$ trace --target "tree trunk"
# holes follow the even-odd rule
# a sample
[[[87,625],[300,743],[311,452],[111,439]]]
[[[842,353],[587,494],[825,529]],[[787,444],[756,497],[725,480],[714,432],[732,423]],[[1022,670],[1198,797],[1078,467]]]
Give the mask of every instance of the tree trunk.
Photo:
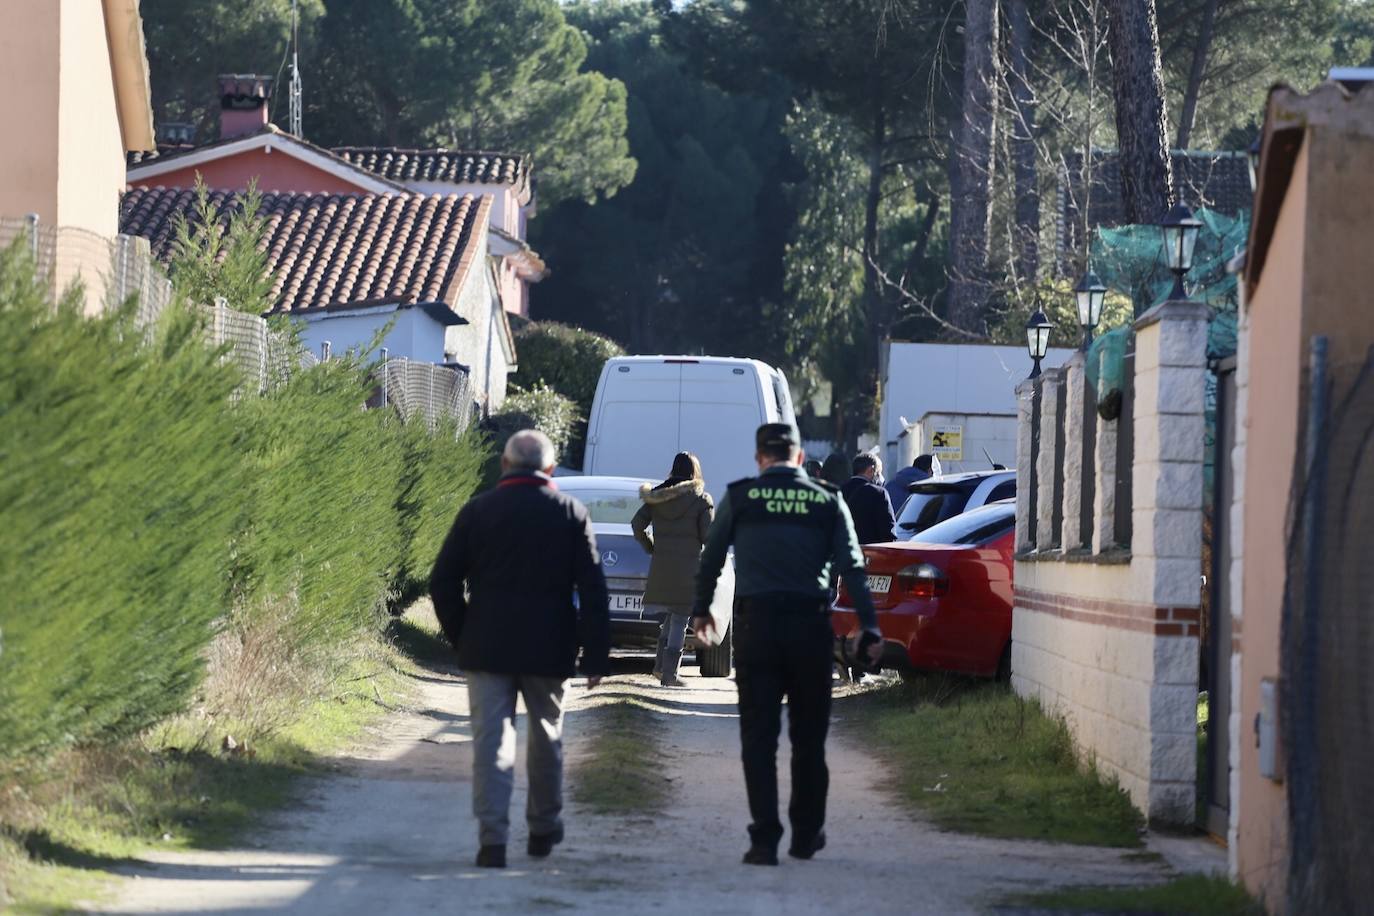
[[[1184,93],[1176,143],[1177,149],[1187,149],[1195,120],[1197,103],[1213,39],[1218,0],[1206,0],[1196,42],[1194,46],[1188,81]]]
[[[951,275],[948,298],[950,322],[969,331],[979,331],[987,302],[986,271],[988,257],[991,185],[993,172],[998,85],[997,70],[998,25],[997,0],[966,0],[966,19],[964,32],[963,107],[961,123],[956,129],[951,167]]]
[[[1034,282],[1038,273],[1038,250],[1040,226],[1040,201],[1036,169],[1037,155],[1035,144],[1036,108],[1030,69],[1032,30],[1026,0],[1009,0],[1008,15],[1010,33],[1011,97],[1014,109],[1012,145],[1015,176],[1016,274],[1023,281]]]
[[[1126,222],[1136,224],[1157,222],[1165,215],[1172,203],[1171,163],[1167,143],[1167,128],[1154,0],[1110,0],[1108,5],[1109,19],[1108,44],[1111,53],[1116,125],[1118,136],[1122,201]]]

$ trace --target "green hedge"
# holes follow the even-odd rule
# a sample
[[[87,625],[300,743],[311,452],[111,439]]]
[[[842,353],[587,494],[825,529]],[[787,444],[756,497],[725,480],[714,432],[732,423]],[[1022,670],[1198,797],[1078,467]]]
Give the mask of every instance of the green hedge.
[[[542,384],[530,390],[517,390],[507,395],[500,412],[488,418],[487,425],[495,452],[499,452],[510,435],[522,429],[538,429],[550,437],[559,456],[560,463],[565,463],[569,445],[579,433],[584,417],[576,403],[562,394]]]
[[[613,340],[586,330],[552,322],[534,322],[517,333],[518,370],[513,381],[522,389],[531,390],[541,386],[550,388],[574,401],[584,416],[589,413],[603,366],[608,359],[625,355],[625,350]]]
[[[302,646],[351,636],[373,623],[374,613],[393,593],[418,591],[449,521],[476,485],[485,449],[479,436],[404,423],[389,411],[360,409],[371,386],[361,366],[343,359],[311,368],[268,396],[230,399],[239,377],[204,345],[195,313],[173,309],[150,346],[143,343],[129,308],[85,319],[74,296],[55,309],[33,283],[26,254],[13,247],[0,254],[0,359],[6,368],[0,375],[0,557],[0,758],[21,756],[55,745],[129,734],[181,709],[203,673],[203,651],[217,626],[284,601],[293,608],[293,634]]]

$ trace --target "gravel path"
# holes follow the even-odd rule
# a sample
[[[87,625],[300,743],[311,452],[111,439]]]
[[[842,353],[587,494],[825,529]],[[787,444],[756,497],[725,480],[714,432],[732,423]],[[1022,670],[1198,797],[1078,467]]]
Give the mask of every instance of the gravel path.
[[[778,869],[740,866],[747,824],[732,680],[699,679],[694,668],[685,669],[686,689],[663,690],[647,677],[648,659],[620,659],[620,672],[591,696],[632,695],[664,714],[675,798],[663,817],[610,818],[569,810],[567,841],[542,863],[523,855],[523,760],[514,803],[510,867],[505,872],[475,869],[476,834],[470,811],[470,750],[466,691],[459,678],[436,674],[423,678],[417,709],[390,716],[364,749],[339,761],[339,773],[312,782],[301,805],[273,817],[242,849],[147,855],[113,901],[96,912],[249,914],[274,911],[335,916],[352,914],[467,913],[725,914],[962,913],[985,911],[1008,893],[1066,884],[1121,883],[1160,879],[1167,866],[1109,849],[984,839],[940,832],[896,807],[880,789],[882,770],[844,725],[844,701],[836,703],[838,725],[830,744],[831,791],[827,848],[811,863],[784,859]],[[1175,841],[1158,850],[1178,865],[1224,868],[1224,855],[1199,841]],[[589,700],[580,681],[572,688],[567,729],[572,783],[579,751],[588,739],[576,710]],[[786,799],[785,765],[779,768]]]

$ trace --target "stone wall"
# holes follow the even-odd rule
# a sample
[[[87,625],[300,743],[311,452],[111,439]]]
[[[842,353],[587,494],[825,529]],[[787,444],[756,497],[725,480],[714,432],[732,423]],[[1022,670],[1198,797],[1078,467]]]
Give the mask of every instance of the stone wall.
[[[1165,302],[1136,322],[1130,544],[1115,544],[1117,420],[1097,420],[1091,451],[1084,448],[1085,413],[1094,406],[1085,387],[1083,357],[1018,389],[1021,425],[1018,479],[1034,482],[1034,493],[1019,497],[1018,510],[1035,510],[1019,528],[1012,654],[1013,686],[1020,695],[1037,697],[1049,711],[1065,717],[1083,754],[1116,779],[1153,822],[1182,824],[1194,821],[1204,439],[1203,408],[1207,309],[1196,302]],[[1092,530],[1085,530],[1083,507],[1088,486],[1092,487]],[[1039,436],[1031,433],[1038,404]]]

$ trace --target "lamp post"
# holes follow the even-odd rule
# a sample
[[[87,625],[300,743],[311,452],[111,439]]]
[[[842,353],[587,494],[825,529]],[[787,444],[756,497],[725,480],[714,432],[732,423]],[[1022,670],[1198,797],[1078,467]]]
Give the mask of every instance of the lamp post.
[[[1201,224],[1186,205],[1179,203],[1172,208],[1160,223],[1163,239],[1166,264],[1175,275],[1175,285],[1169,296],[1171,300],[1187,299],[1184,277],[1192,266],[1194,251]]]
[[[1026,323],[1027,345],[1029,354],[1033,361],[1033,368],[1028,378],[1033,379],[1039,377],[1041,373],[1041,362],[1048,350],[1050,333],[1053,325],[1043,311],[1037,308]]]
[[[1090,268],[1074,287],[1079,323],[1083,329],[1082,350],[1087,350],[1093,338],[1093,331],[1100,321],[1102,309],[1107,289],[1098,276]]]

